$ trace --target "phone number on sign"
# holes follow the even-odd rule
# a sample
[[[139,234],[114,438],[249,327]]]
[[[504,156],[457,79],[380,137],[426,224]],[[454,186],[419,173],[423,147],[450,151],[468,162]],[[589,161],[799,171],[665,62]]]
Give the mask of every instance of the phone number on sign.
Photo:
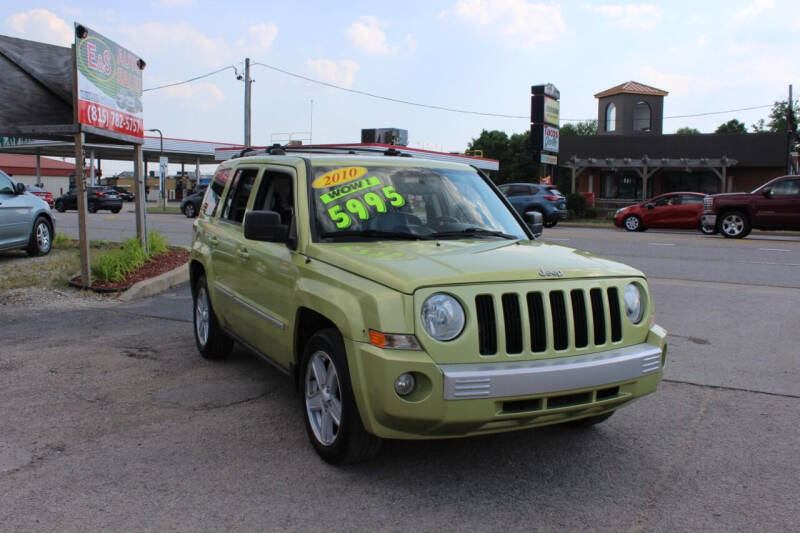
[[[143,124],[141,119],[94,104],[87,104],[85,111],[85,123],[93,126],[136,135],[142,133]]]

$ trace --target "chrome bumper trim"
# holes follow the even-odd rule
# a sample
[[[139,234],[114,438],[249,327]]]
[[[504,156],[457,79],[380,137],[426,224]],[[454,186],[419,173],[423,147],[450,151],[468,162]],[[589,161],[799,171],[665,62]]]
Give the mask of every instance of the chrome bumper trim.
[[[444,378],[444,399],[449,400],[534,395],[594,387],[635,379],[657,372],[661,369],[661,348],[647,343],[643,343],[629,347],[577,356],[531,361],[440,365]]]

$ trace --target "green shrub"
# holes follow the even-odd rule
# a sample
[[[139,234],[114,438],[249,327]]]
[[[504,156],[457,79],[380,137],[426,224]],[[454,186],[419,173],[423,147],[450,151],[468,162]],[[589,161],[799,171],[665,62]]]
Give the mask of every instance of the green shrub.
[[[168,248],[165,237],[155,230],[148,232],[148,241],[150,256],[155,256],[160,255],[166,252]]]
[[[575,212],[576,216],[581,217],[584,215],[586,208],[586,199],[579,193],[570,193],[567,197],[567,209]]]
[[[585,213],[585,217],[591,219],[597,218],[598,214],[598,212],[596,208],[591,207],[586,209]]]
[[[572,220],[576,218],[575,211],[570,209],[568,211],[568,220]]]
[[[133,237],[124,240],[119,248],[98,256],[92,260],[92,270],[94,277],[101,281],[120,281],[128,275],[142,267],[150,258],[165,253],[168,249],[165,237],[156,231],[149,231],[148,236],[148,242],[150,249],[150,256],[145,252],[138,239]]]
[[[73,239],[67,235],[63,233],[57,233],[53,241],[52,246],[56,248],[67,248],[72,246]]]

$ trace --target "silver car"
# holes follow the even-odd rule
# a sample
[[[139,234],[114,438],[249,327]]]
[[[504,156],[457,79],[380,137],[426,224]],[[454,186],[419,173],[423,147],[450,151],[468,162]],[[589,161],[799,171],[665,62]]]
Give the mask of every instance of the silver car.
[[[0,171],[0,251],[22,248],[31,256],[44,255],[50,251],[55,230],[55,222],[48,204],[40,198],[27,192],[24,184],[15,182],[4,172]]]

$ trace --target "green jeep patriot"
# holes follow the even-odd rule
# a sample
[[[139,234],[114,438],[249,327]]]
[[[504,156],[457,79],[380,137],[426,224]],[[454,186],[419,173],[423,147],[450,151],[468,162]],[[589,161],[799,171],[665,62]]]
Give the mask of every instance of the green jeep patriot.
[[[583,251],[550,244],[535,237],[541,226],[540,214],[519,216],[487,176],[464,164],[397,156],[395,151],[374,155],[294,152],[275,148],[223,162],[207,190],[194,229],[190,266],[196,345],[205,358],[225,357],[234,341],[263,357],[293,378],[303,398],[302,409],[310,441],[322,459],[332,463],[354,463],[376,455],[381,439],[421,439],[471,436],[562,423],[589,426],[609,418],[617,408],[656,390],[665,364],[666,331],[654,323],[652,299],[643,272]]]

